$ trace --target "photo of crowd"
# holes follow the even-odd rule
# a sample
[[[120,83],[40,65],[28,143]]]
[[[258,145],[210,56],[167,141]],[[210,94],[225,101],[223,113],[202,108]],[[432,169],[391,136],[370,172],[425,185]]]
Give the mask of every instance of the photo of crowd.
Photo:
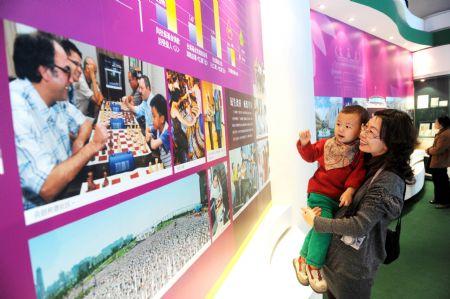
[[[176,166],[206,157],[205,156],[204,116],[202,102],[202,92],[200,88],[200,80],[191,76],[183,74],[170,70],[166,70],[166,77],[168,89],[169,101],[169,111],[172,123],[173,131],[174,165]],[[177,170],[183,168],[176,167]]]
[[[209,193],[209,204],[211,223],[211,228],[213,236],[215,236],[221,232],[225,227],[230,220],[230,209],[228,188],[227,179],[227,163],[225,162],[211,167],[208,171]]]
[[[226,148],[225,131],[225,122],[223,104],[223,91],[221,86],[204,81],[201,82],[203,101],[203,111],[205,111],[205,137],[208,160],[209,161],[222,157],[226,155],[225,148]]]
[[[186,270],[206,247],[211,243],[209,228],[208,203],[206,192],[206,172],[203,171],[113,207],[30,240],[29,246],[37,298],[160,298],[159,292],[173,284],[173,278]],[[127,221],[123,221],[124,215],[128,215]]]
[[[172,158],[170,148],[171,139],[168,118],[168,104],[165,97],[165,85],[163,68],[90,45],[13,22],[4,21],[11,107],[13,118],[14,132],[24,211],[34,209],[33,214],[25,212],[27,225],[105,197],[111,193],[128,189],[171,174]],[[88,194],[78,201],[61,201],[65,199],[79,197],[83,193]]]
[[[256,145],[252,143],[230,151],[229,153],[230,163],[232,197],[233,215],[235,215],[255,194],[259,187],[258,184],[258,155]]]

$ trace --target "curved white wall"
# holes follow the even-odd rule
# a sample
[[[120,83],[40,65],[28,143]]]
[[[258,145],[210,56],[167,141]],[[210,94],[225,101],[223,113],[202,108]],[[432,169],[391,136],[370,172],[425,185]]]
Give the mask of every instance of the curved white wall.
[[[298,138],[298,130],[308,128],[315,134],[314,92],[313,79],[313,64],[310,21],[310,7],[308,1],[289,0],[281,2],[270,0],[261,0],[261,8],[263,39],[264,58],[266,79],[266,94],[268,115],[271,177],[272,185],[272,198],[274,204],[287,204],[293,206],[293,222],[297,224],[300,220],[299,208],[306,205],[306,193],[307,183],[316,168],[315,164],[306,164],[299,156],[295,145]]]

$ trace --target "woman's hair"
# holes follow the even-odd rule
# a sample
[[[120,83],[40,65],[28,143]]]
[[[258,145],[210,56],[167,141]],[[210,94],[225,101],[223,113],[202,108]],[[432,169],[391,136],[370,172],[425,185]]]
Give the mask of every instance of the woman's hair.
[[[445,129],[449,127],[450,127],[450,118],[448,116],[444,115],[443,115],[439,117],[438,116],[437,120],[439,124],[444,128],[442,129]]]
[[[411,154],[413,153],[417,140],[417,133],[412,120],[408,114],[402,111],[394,109],[384,109],[386,110],[377,111],[374,115],[382,119],[380,135],[381,140],[386,144],[388,151],[384,154],[379,162],[383,161],[383,166],[385,170],[391,171],[397,174],[409,184],[414,184],[414,175],[409,163]]]

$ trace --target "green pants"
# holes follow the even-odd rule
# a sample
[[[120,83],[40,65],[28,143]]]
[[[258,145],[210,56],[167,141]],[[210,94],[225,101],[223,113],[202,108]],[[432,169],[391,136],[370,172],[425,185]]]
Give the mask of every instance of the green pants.
[[[317,232],[312,228],[308,233],[305,239],[302,247],[300,253],[301,256],[306,259],[306,263],[313,266],[320,268],[324,265],[329,245],[331,241],[332,234],[328,233],[321,233]],[[314,193],[310,193],[308,197],[307,203],[309,208],[318,207],[322,208],[321,217],[328,218],[333,218],[334,213],[336,212],[339,206],[336,201],[326,196],[320,194]]]

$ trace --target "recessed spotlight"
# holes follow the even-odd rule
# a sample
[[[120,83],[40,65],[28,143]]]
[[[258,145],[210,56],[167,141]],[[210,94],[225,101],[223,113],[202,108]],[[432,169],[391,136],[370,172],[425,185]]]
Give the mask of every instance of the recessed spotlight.
[[[323,4],[321,4],[319,7],[320,10],[323,10],[327,7]]]
[[[350,23],[354,21],[356,19],[352,17],[348,19],[348,23],[349,21]]]
[[[371,32],[376,32],[376,28],[375,27],[371,29]]]
[[[425,79],[420,79],[420,82],[425,82],[427,80]]]
[[[389,39],[392,40],[395,38],[392,36],[390,36]]]

